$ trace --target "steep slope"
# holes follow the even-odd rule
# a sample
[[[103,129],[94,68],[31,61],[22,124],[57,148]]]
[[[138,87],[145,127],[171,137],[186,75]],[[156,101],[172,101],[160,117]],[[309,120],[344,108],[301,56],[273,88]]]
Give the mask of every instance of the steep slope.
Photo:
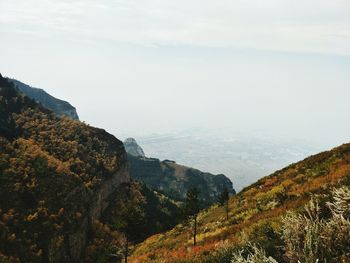
[[[0,262],[78,262],[83,256],[91,234],[92,224],[99,220],[109,204],[109,198],[117,191],[119,186],[130,181],[126,154],[122,142],[103,130],[91,127],[80,122],[65,118],[58,118],[51,112],[27,97],[20,94],[13,84],[0,75],[0,231]]]
[[[129,138],[124,141],[124,145],[127,152],[130,165],[130,174],[133,178],[146,184],[150,188],[163,193],[167,196],[177,201],[183,201],[186,195],[187,190],[193,187],[197,187],[201,192],[200,196],[204,206],[210,205],[216,202],[218,196],[225,186],[231,194],[235,193],[231,181],[223,174],[215,175],[208,173],[202,172],[196,169],[177,164],[173,161],[167,160],[161,161],[155,158],[147,158],[141,146],[139,146],[134,138]]]
[[[124,146],[128,154],[129,154],[136,157],[146,157],[144,152],[142,148],[139,146],[134,138],[127,138],[124,142]]]
[[[233,195],[234,191],[232,183],[225,175],[214,175],[209,173],[205,173],[198,170],[177,164],[175,162],[167,160],[161,161],[154,158],[141,158],[133,156],[129,154],[128,158],[130,165],[130,176],[144,183],[149,187],[163,193],[173,199],[180,201],[185,198],[187,190],[193,187],[197,187],[200,191],[200,196],[205,206],[215,203],[218,196],[225,186]]]
[[[246,188],[230,199],[229,205],[230,209],[229,220],[225,220],[225,212],[222,207],[214,206],[200,214],[198,218],[199,226],[197,241],[199,245],[193,248],[191,239],[192,229],[189,225],[181,224],[168,232],[151,237],[138,246],[133,254],[132,262],[232,262],[228,252],[228,247],[239,248],[250,242],[255,243],[264,248],[269,255],[279,258],[281,262],[297,262],[297,258],[293,261],[286,261],[280,235],[283,226],[282,219],[289,211],[303,211],[303,207],[308,203],[311,198],[317,196],[324,205],[319,207],[326,207],[330,199],[330,194],[333,188],[350,184],[350,144],[345,144],[332,150],[315,155],[261,179],[254,184]],[[315,216],[307,210],[305,214],[311,216],[310,222],[317,220],[317,216],[329,217],[331,213],[325,209],[321,211],[317,209],[316,205],[312,205],[319,215]],[[349,229],[344,228],[342,235],[349,235]],[[292,227],[294,223],[289,223],[286,227]],[[267,259],[260,262],[274,262]],[[345,225],[349,223],[340,223]]]
[[[41,104],[46,108],[52,111],[59,116],[65,116],[75,120],[79,120],[79,118],[76,109],[69,103],[65,101],[56,98],[52,96],[45,91],[44,90],[32,87],[17,80],[13,79],[8,79],[13,83],[14,83],[16,87],[28,97],[33,99],[37,102]]]
[[[136,181],[131,181],[129,195],[124,191],[118,191],[112,199],[120,202],[127,203],[129,199],[135,196],[139,196],[142,200],[139,207],[143,215],[143,219],[141,223],[141,232],[137,233],[134,241],[139,242],[153,234],[163,232],[170,229],[179,223],[178,210],[177,204],[167,197],[160,193],[149,189],[146,185]],[[115,205],[116,202],[110,202],[110,207],[108,208],[103,216],[103,222],[113,228],[113,220],[118,219],[119,209]]]

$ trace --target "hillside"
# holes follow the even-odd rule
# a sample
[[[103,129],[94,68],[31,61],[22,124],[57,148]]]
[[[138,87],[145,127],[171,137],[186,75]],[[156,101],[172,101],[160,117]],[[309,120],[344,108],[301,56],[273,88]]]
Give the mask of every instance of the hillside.
[[[58,99],[52,96],[42,89],[32,87],[17,80],[13,79],[8,79],[13,83],[14,83],[19,90],[27,96],[32,99],[39,103],[46,108],[54,112],[58,116],[65,116],[75,120],[79,120],[79,118],[76,109],[69,103],[63,100]]]
[[[216,202],[218,196],[224,187],[230,190],[231,195],[235,193],[231,181],[224,175],[214,175],[209,173],[205,173],[195,169],[177,164],[173,161],[167,160],[161,161],[155,158],[140,158],[128,155],[128,159],[130,164],[130,176],[144,183],[149,187],[163,193],[173,199],[179,201],[184,200],[187,190],[193,187],[197,187],[200,191],[200,196],[204,206],[207,206]]]
[[[185,221],[177,226],[181,219],[179,207],[175,201],[183,201],[187,190],[196,185],[201,191],[201,198],[207,206],[217,201],[218,194],[225,185],[233,193],[232,182],[223,175],[214,175],[168,161],[145,157],[141,147],[133,147],[137,156],[126,153],[123,143],[105,131],[66,117],[60,117],[40,104],[21,93],[12,83],[0,75],[0,262],[108,262],[122,258],[124,251],[132,250],[131,262],[211,262],[226,263],[236,262],[249,263],[262,262],[266,263],[335,262],[348,263],[350,256],[350,144],[345,144],[332,150],[312,156],[261,179],[229,199],[228,220],[224,208],[215,205],[201,212],[198,217],[197,246],[192,245],[192,222]],[[141,183],[130,178],[137,178]]]
[[[187,190],[193,187],[197,187],[200,191],[200,196],[204,207],[210,205],[216,202],[218,196],[223,189],[223,188],[227,188],[231,194],[235,193],[231,181],[224,174],[215,175],[203,172],[196,169],[177,164],[176,162],[168,160],[161,161],[155,158],[146,158],[144,152],[141,147],[137,144],[135,139],[129,138],[124,144],[128,153],[128,158],[130,166],[130,173],[131,177],[146,184],[150,188],[156,190],[177,201],[183,201],[186,195]]]
[[[120,185],[130,182],[126,155],[122,142],[103,130],[91,127],[68,118],[59,118],[27,97],[20,94],[11,83],[0,76],[0,197],[0,261],[7,260],[11,262],[77,262],[83,256],[86,247],[91,239],[91,231],[93,222],[100,219],[108,204],[108,199],[117,190]]]
[[[142,220],[137,224],[137,232],[129,238],[129,242],[138,242],[153,234],[167,230],[179,222],[178,205],[164,195],[130,179],[127,158],[122,142],[101,129],[91,127],[81,122],[65,117],[60,117],[21,93],[13,84],[0,75],[0,262],[79,262],[108,262],[112,253],[121,257],[125,237],[123,233],[123,207],[129,206],[134,210],[138,209]]]
[[[198,218],[199,226],[196,247],[192,247],[192,227],[187,224],[180,224],[170,231],[153,236],[137,246],[133,254],[132,262],[220,262],[293,262],[297,262],[299,256],[309,252],[307,259],[300,262],[310,262],[311,255],[315,262],[317,257],[327,258],[329,262],[348,262],[350,234],[350,193],[344,198],[341,204],[347,214],[339,215],[333,203],[342,199],[334,196],[334,192],[350,192],[349,188],[336,190],[332,189],[350,185],[350,144],[345,144],[332,150],[315,155],[285,168],[261,179],[231,198],[229,202],[229,220],[225,220],[225,213],[222,207],[214,206],[205,211],[201,212]],[[244,261],[242,257],[255,253],[251,258],[255,257],[260,252],[259,248],[263,249],[262,256],[266,253],[266,257],[261,257],[260,261]],[[310,232],[304,233],[307,225],[314,231],[315,238],[307,243],[308,238],[312,238]],[[233,260],[234,250],[241,260]],[[295,232],[297,236],[285,239],[285,235],[290,236]],[[255,244],[255,247],[245,250],[249,244]],[[297,247],[302,247],[298,253],[292,253]],[[320,235],[320,230],[329,232]],[[277,261],[267,258],[272,255]],[[301,213],[305,215],[299,216],[292,213]],[[304,236],[306,240],[299,240]],[[313,201],[309,204],[311,197]]]

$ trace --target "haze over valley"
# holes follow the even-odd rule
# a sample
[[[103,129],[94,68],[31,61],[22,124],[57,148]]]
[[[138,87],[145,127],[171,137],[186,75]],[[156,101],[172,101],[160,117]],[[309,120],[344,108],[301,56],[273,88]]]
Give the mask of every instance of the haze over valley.
[[[350,243],[350,0],[146,0],[0,0],[0,263],[42,262],[55,263],[262,263],[349,263]]]
[[[216,129],[206,129],[194,128],[166,134],[156,134],[137,138],[138,142],[149,156],[165,159],[175,160],[176,162],[216,174],[221,173],[226,175],[231,179],[236,190],[240,190],[264,176],[284,167],[289,164],[301,160],[310,155],[323,150],[320,146],[306,141],[281,139],[263,134],[258,132],[238,132],[233,129],[225,129],[224,131]]]

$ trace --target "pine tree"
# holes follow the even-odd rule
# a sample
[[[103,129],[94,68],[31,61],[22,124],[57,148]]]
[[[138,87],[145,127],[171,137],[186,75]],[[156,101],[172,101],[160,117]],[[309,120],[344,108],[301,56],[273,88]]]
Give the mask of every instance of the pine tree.
[[[185,203],[185,213],[187,217],[191,220],[193,220],[193,245],[196,246],[197,225],[197,220],[198,214],[200,210],[200,206],[199,195],[200,192],[195,186],[187,191]]]
[[[229,218],[229,192],[227,188],[225,187],[224,187],[221,193],[218,198],[218,201],[219,205],[225,207],[226,216],[226,220],[230,219]]]
[[[124,262],[127,263],[128,261],[129,245],[130,241],[136,240],[139,234],[142,230],[144,226],[145,216],[143,206],[146,203],[139,191],[135,190],[135,185],[131,184],[132,185],[128,186],[126,198],[122,201],[124,201],[119,208],[119,216],[115,220],[115,224],[116,228],[124,233],[125,240],[124,247]]]

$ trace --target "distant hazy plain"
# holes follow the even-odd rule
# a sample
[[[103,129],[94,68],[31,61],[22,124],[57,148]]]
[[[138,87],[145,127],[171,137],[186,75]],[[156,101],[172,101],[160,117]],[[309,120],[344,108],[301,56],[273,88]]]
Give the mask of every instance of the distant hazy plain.
[[[280,147],[273,152],[301,150],[301,157],[314,150],[325,149],[350,140],[350,132],[350,3],[345,0],[307,0],[303,1],[285,0],[239,0],[235,1],[191,0],[172,1],[168,0],[102,0],[65,0],[61,1],[39,0],[1,0],[0,5],[0,73],[46,90],[53,95],[69,101],[76,106],[81,119],[95,126],[103,127],[118,137],[146,138],[153,134],[174,134],[195,128],[224,132],[220,139],[226,141],[236,137],[236,133],[254,134],[251,139],[244,137],[244,145],[254,145],[256,134],[266,134],[274,146],[277,137]],[[186,148],[184,144],[161,144],[163,149],[156,149],[145,142],[144,147],[152,154],[177,159],[189,164],[188,148],[194,147],[193,153],[199,155],[201,147],[195,144]],[[254,159],[255,153],[264,159],[266,150],[249,150],[253,155],[241,153],[240,158]],[[226,148],[210,148],[213,161],[217,153],[221,157],[225,155]],[[235,152],[243,150],[232,143]],[[171,147],[176,147],[177,155],[173,155]],[[228,160],[225,167],[230,166]]]

